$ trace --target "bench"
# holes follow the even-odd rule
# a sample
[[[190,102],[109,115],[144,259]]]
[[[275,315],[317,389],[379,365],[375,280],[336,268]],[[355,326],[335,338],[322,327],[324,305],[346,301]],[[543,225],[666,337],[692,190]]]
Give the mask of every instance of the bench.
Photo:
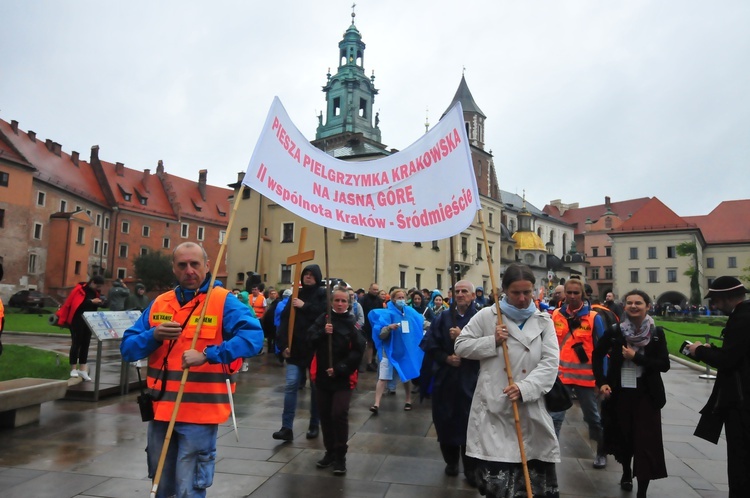
[[[39,420],[41,403],[63,398],[67,392],[68,382],[64,380],[58,380],[34,378],[20,378],[11,380],[0,381],[0,427],[11,428],[33,423]]]

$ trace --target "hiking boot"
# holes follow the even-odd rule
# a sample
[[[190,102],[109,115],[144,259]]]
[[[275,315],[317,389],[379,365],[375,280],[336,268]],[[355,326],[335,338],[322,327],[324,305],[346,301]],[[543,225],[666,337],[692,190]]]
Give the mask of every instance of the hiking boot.
[[[330,452],[326,452],[323,458],[315,463],[318,468],[326,468],[330,466],[334,463],[335,459],[334,453]]]
[[[272,437],[274,439],[286,441],[293,441],[293,431],[289,428],[283,427],[278,431],[273,433]]]

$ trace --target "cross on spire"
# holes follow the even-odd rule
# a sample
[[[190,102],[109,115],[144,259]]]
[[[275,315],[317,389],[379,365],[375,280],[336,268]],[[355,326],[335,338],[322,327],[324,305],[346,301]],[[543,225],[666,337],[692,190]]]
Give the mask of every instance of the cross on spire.
[[[353,3],[352,6],[352,15],[351,13],[352,21],[352,25],[354,25],[354,19],[356,16],[355,10],[356,4],[357,3]]]

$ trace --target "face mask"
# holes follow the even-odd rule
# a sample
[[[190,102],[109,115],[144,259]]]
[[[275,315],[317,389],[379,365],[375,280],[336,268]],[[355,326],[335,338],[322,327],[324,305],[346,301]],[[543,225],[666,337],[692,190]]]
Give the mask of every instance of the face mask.
[[[402,308],[405,306],[406,302],[405,300],[401,299],[397,300],[396,299],[395,303],[397,307]]]

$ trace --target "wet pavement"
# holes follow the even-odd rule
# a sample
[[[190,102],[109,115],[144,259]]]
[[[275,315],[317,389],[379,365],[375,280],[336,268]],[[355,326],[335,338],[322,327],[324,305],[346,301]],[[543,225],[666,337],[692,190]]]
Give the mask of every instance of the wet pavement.
[[[403,411],[404,393],[400,386],[396,395],[385,395],[377,418],[367,410],[374,400],[375,373],[364,372],[351,401],[349,450],[345,477],[333,476],[330,469],[317,469],[315,463],[324,453],[322,438],[307,440],[305,434],[309,418],[309,387],[300,393],[293,441],[285,444],[270,437],[280,426],[283,398],[284,370],[274,356],[264,355],[251,359],[250,371],[240,374],[235,401],[240,439],[238,443],[230,422],[220,427],[216,472],[208,497],[337,497],[436,498],[480,496],[475,489],[468,486],[462,476],[447,477],[431,419],[430,401],[415,402],[413,411]],[[40,422],[19,428],[0,430],[0,497],[147,497],[151,488],[145,462],[146,424],[141,422],[135,399],[136,391],[129,394],[102,396],[99,401],[61,400],[42,404]],[[710,393],[712,381],[698,379],[700,372],[673,361],[671,370],[664,376],[668,402],[662,413],[665,451],[669,478],[651,482],[649,497],[727,497],[726,446],[723,436],[718,446],[692,436],[701,409]],[[561,433],[562,462],[556,466],[562,497],[634,497],[636,493],[619,490],[620,468],[611,457],[606,470],[592,469],[593,447],[577,404],[569,411]],[[2,336],[5,344],[26,344],[57,351],[66,359],[69,338],[65,336],[35,336],[6,333]],[[119,367],[113,354],[104,354],[101,385],[118,385]]]

